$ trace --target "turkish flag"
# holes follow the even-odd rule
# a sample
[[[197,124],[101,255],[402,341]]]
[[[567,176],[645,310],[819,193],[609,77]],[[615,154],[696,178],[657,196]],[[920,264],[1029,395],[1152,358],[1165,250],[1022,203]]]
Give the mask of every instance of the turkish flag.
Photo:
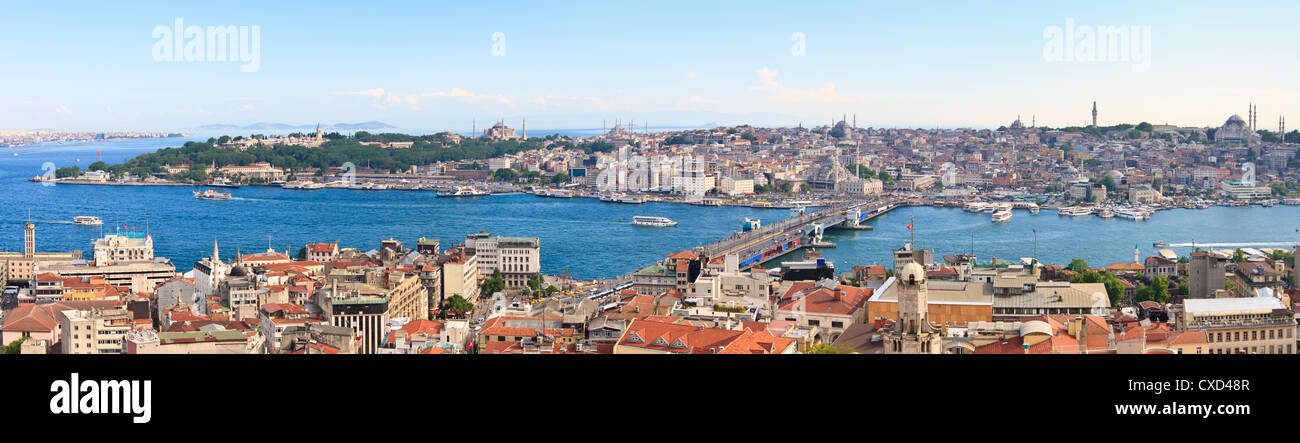
[[[914,224],[910,223],[907,226],[908,231],[913,229],[913,225]]]

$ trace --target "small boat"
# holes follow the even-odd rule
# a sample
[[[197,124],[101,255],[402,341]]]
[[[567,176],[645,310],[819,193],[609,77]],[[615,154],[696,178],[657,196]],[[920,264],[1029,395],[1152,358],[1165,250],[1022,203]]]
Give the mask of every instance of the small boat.
[[[193,191],[194,196],[196,199],[215,200],[230,200],[233,196],[229,193],[223,193],[208,189],[201,193],[197,191]]]
[[[1095,214],[1104,219],[1114,218],[1114,213],[1108,208],[1103,208]]]
[[[675,227],[678,223],[669,219],[664,217],[648,216],[633,216],[632,225],[654,227]]]
[[[1160,248],[1166,248],[1170,246],[1171,245],[1167,242],[1163,241],[1158,241],[1153,243],[1153,247]]]
[[[992,222],[996,223],[1009,221],[1012,216],[1012,212],[1009,210],[1000,210],[993,213],[991,217]]]
[[[77,225],[86,226],[98,226],[103,224],[102,220],[97,217],[91,216],[78,216],[73,218],[73,223]]]

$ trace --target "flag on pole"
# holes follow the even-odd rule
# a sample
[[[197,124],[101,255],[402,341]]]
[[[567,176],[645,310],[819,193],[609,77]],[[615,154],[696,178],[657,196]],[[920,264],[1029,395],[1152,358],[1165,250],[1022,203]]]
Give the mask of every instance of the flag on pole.
[[[913,224],[911,223],[909,223],[906,228],[909,230],[912,230],[913,228]]]

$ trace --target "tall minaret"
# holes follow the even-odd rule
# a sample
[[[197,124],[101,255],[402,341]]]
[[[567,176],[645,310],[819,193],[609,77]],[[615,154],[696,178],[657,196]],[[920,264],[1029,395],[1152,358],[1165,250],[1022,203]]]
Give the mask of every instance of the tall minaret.
[[[1096,101],[1094,101],[1092,109],[1092,126],[1095,127],[1097,126],[1097,117],[1098,113]]]
[[[522,137],[525,141],[527,139],[526,132],[526,119],[525,117],[522,121]]]
[[[219,252],[218,243],[214,237],[214,240],[211,260],[214,262],[220,262],[219,256]]]
[[[323,135],[322,132],[321,125],[318,121],[318,124],[316,130],[315,137],[317,140],[322,139]]]

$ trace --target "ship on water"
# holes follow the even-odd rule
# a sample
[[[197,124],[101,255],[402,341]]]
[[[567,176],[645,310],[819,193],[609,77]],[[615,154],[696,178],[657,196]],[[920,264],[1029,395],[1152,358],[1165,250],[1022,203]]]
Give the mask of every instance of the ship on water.
[[[92,216],[78,216],[73,218],[73,223],[77,225],[86,226],[98,226],[104,224],[100,218]]]
[[[226,178],[222,177],[218,177],[211,180],[207,185],[213,187],[232,188],[238,188],[241,186],[233,183]]]
[[[632,225],[652,227],[672,227],[677,226],[678,223],[665,217],[649,216],[633,216]]]
[[[194,198],[198,199],[211,200],[229,200],[233,197],[230,193],[226,193],[218,192],[210,189],[204,191],[201,193],[197,191],[193,191]]]
[[[489,191],[478,189],[472,186],[457,186],[454,191],[439,193],[437,197],[472,197],[487,196],[491,194]]]

